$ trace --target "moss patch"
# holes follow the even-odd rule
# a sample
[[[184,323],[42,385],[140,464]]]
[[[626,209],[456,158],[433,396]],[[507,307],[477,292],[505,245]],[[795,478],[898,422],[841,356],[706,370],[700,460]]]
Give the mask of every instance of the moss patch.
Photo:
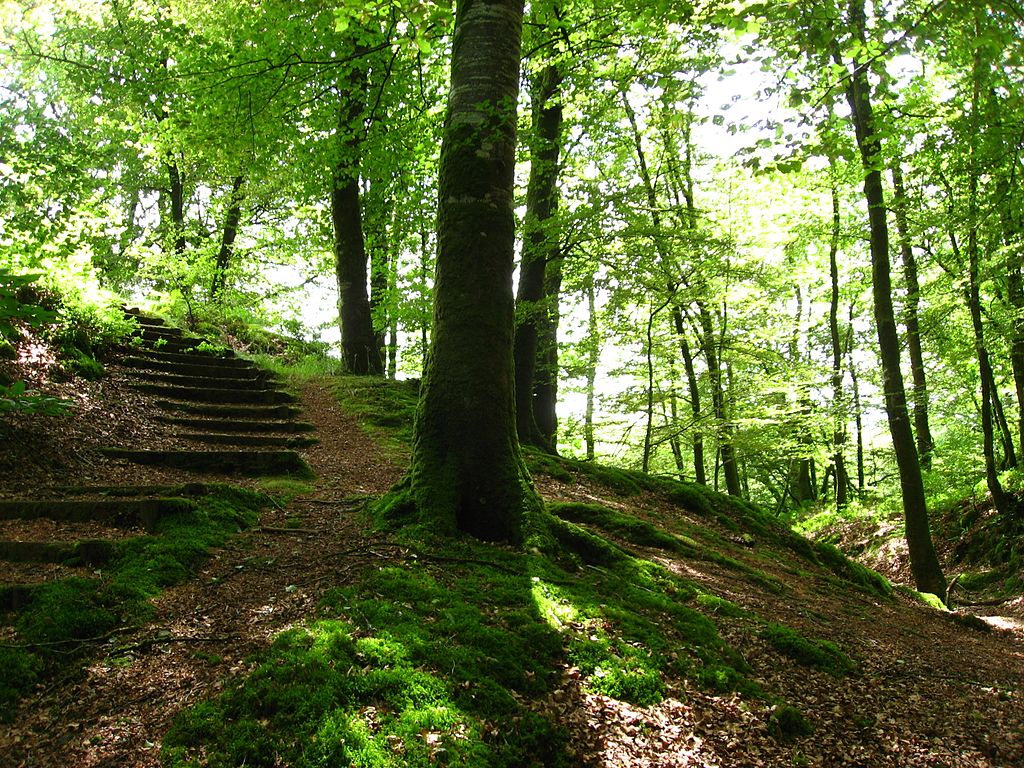
[[[808,639],[791,628],[769,621],[760,632],[759,636],[767,641],[771,646],[784,655],[805,666],[820,668],[836,676],[848,674],[854,670],[855,664],[836,644],[826,640]]]
[[[110,559],[100,578],[68,578],[37,585],[19,602],[18,609],[7,617],[16,630],[18,643],[25,646],[12,668],[21,671],[6,678],[0,698],[13,701],[34,682],[37,674],[57,668],[76,657],[91,642],[102,639],[112,628],[144,621],[151,613],[150,599],[163,588],[187,579],[205,559],[211,548],[222,544],[232,534],[255,523],[265,497],[244,490],[225,486],[206,486],[211,492],[192,501],[182,511],[162,519],[154,535],[129,538],[114,543]]]

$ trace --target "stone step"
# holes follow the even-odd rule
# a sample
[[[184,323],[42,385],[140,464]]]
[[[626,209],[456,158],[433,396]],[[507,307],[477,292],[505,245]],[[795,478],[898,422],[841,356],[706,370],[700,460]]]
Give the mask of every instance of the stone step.
[[[249,420],[287,420],[296,418],[300,411],[297,407],[285,405],[277,405],[257,406],[191,403],[163,400],[157,400],[154,404],[165,411],[185,413],[200,416],[205,416],[219,418]]]
[[[169,341],[182,339],[185,333],[180,328],[164,325],[154,325],[147,323],[139,322],[138,329],[135,335],[140,337],[144,340],[149,341],[165,340]]]
[[[271,389],[250,390],[245,391],[175,386],[150,383],[134,383],[129,385],[134,389],[161,397],[198,403],[233,404],[279,404],[296,402],[297,398],[289,393]]]
[[[124,308],[125,315],[136,320],[136,323],[159,326],[166,326],[167,322],[163,318],[145,313],[144,311],[136,307],[131,308]]]
[[[67,565],[81,565],[95,567],[103,566],[112,559],[116,552],[115,542],[107,539],[87,539],[74,542],[5,540],[0,539],[0,560],[21,563],[57,563]]]
[[[148,339],[143,334],[143,338],[146,342],[145,346],[154,351],[167,352],[179,354],[194,352],[195,348],[207,341],[201,337],[185,336],[178,338],[171,338],[161,337],[153,339]]]
[[[245,377],[224,378],[217,376],[183,375],[161,372],[137,372],[134,377],[150,382],[170,386],[189,387],[209,389],[225,389],[242,390],[275,388],[276,382],[269,378]]]
[[[192,429],[222,433],[232,432],[241,433],[253,433],[308,432],[315,429],[313,424],[307,422],[287,421],[208,419],[166,416],[156,415],[155,420],[168,425],[186,427]]]
[[[293,474],[304,477],[312,476],[312,471],[298,453],[288,450],[221,450],[217,451],[159,450],[141,450],[121,448],[106,448],[101,450],[106,456],[139,464],[220,474],[253,476]]]
[[[45,518],[49,519],[82,522],[98,522],[119,527],[142,525],[148,530],[154,530],[159,520],[169,515],[188,511],[193,508],[193,502],[183,498],[137,498],[133,499],[70,499],[26,500],[20,499],[0,500],[0,520]]]
[[[47,494],[54,497],[67,496],[72,496],[80,498],[128,498],[149,496],[193,498],[207,495],[215,489],[204,483],[193,482],[175,485],[144,485],[130,486],[126,485],[106,486],[53,486],[47,489]]]
[[[160,372],[182,376],[195,376],[244,381],[253,380],[271,380],[276,377],[273,373],[254,366],[237,366],[238,357],[234,359],[235,363],[226,365],[212,364],[206,361],[198,362],[190,362],[179,362],[140,356],[128,356],[120,360],[120,364],[126,367],[143,371]]]
[[[222,433],[196,433],[180,435],[182,439],[201,443],[255,447],[305,448],[316,444],[318,440],[312,437],[300,436],[258,435],[243,433],[226,434]]]
[[[183,353],[154,349],[144,348],[126,348],[127,353],[133,357],[141,357],[164,362],[179,362],[195,365],[222,366],[250,370],[258,370],[251,361],[236,357],[232,350],[224,350],[218,354],[194,351],[189,353]]]

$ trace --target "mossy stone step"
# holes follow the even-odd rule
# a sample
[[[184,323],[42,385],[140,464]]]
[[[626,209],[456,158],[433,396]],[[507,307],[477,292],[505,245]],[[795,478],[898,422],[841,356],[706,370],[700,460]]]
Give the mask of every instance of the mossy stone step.
[[[297,398],[293,395],[273,389],[245,390],[204,389],[197,387],[186,387],[147,383],[132,383],[131,387],[137,390],[162,397],[199,403],[270,405],[295,402]]]
[[[222,365],[205,362],[190,362],[181,362],[138,356],[128,356],[119,360],[123,366],[144,371],[155,371],[182,376],[195,376],[244,381],[255,380],[270,380],[275,378],[275,374],[253,366],[239,366],[236,362],[245,362],[235,357],[233,364]]]
[[[100,450],[109,457],[146,465],[222,474],[255,476],[268,475],[295,475],[303,477],[312,477],[312,471],[298,453],[288,450],[257,451],[229,450],[212,451],[166,450],[140,450],[120,448],[106,448]]]
[[[203,483],[194,482],[174,485],[146,485],[130,486],[126,485],[102,486],[54,486],[47,490],[49,494],[55,496],[73,496],[81,498],[109,497],[120,498],[143,497],[181,497],[192,498],[208,495],[214,491],[216,487]]]
[[[158,316],[145,313],[144,311],[136,307],[125,307],[124,310],[125,315],[135,320],[141,325],[166,326],[167,322],[162,318]]]
[[[192,403],[163,400],[157,400],[154,405],[166,411],[186,413],[201,416],[220,418],[250,420],[286,420],[295,418],[299,413],[299,409],[292,406],[284,405],[248,406],[244,405],[210,404]]]
[[[42,518],[79,522],[94,521],[121,527],[140,525],[152,531],[160,519],[169,515],[188,511],[193,508],[193,502],[183,498],[133,498],[129,499],[90,499],[0,500],[0,519],[29,519]]]
[[[191,375],[182,375],[160,372],[138,372],[135,377],[149,382],[171,386],[194,387],[213,389],[234,389],[238,390],[255,389],[265,389],[275,383],[267,378],[248,377],[244,378],[224,378],[211,376]]]
[[[143,335],[143,339],[148,342],[150,348],[156,351],[163,351],[180,354],[194,351],[196,347],[209,341],[200,337],[183,336],[179,338],[173,338],[161,337],[157,339],[147,339]]]
[[[250,433],[309,432],[315,429],[314,425],[308,422],[228,419],[196,418],[165,416],[157,415],[153,419],[165,424],[199,430],[219,432]]]
[[[136,335],[146,341],[167,340],[178,340],[184,338],[184,333],[181,329],[169,326],[158,326],[140,322],[137,330]]]
[[[11,562],[58,563],[72,565],[83,565],[95,567],[104,565],[114,556],[116,549],[115,542],[105,539],[88,539],[74,542],[32,541],[22,541],[0,540],[0,560]]]
[[[184,353],[144,348],[129,348],[129,353],[134,357],[141,357],[164,362],[177,362],[195,365],[220,366],[252,370],[258,370],[251,361],[236,357],[232,350],[224,350],[217,354],[199,351]]]
[[[308,447],[316,444],[318,440],[312,437],[298,436],[258,435],[243,433],[224,434],[220,433],[197,433],[181,435],[183,439],[202,443],[254,447],[258,448],[267,447],[300,448]]]

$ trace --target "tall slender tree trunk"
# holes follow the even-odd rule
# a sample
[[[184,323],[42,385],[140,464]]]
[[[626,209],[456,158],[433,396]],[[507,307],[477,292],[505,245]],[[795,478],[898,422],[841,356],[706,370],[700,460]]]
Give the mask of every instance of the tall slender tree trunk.
[[[167,167],[169,182],[170,219],[172,227],[172,237],[174,252],[180,256],[184,254],[187,244],[185,233],[185,194],[183,177],[177,164],[171,162]]]
[[[514,346],[517,427],[521,441],[554,453],[554,448],[537,424],[534,412],[534,403],[540,329],[545,323],[547,311],[546,270],[549,262],[558,256],[557,237],[551,226],[557,207],[558,164],[561,140],[562,108],[558,93],[562,78],[556,66],[547,65],[533,79],[531,90],[532,115],[531,162],[526,201],[522,255],[517,296],[517,321]]]
[[[341,336],[342,358],[349,373],[378,375],[383,373],[383,364],[373,323],[368,293],[367,256],[363,227],[359,177],[360,147],[367,77],[364,69],[357,67],[350,72],[339,123],[340,156],[333,169],[330,197]]]
[[[856,441],[856,453],[857,487],[859,493],[863,493],[866,485],[865,478],[863,413],[856,365],[853,359],[853,344],[854,336],[853,332],[854,312],[855,306],[852,302],[849,309],[846,341],[844,350],[851,379],[851,391],[853,399],[853,407]]]
[[[831,382],[833,393],[832,415],[833,429],[833,453],[832,460],[836,508],[841,510],[848,505],[847,488],[849,483],[845,457],[845,449],[847,430],[847,418],[845,396],[843,385],[843,368],[842,364],[843,350],[838,319],[840,292],[838,264],[838,255],[841,232],[841,222],[838,186],[833,182],[831,190],[832,210],[832,230],[829,248],[830,294],[829,317],[829,328],[832,356],[832,371]]]
[[[979,133],[982,129],[980,118],[980,107],[983,66],[980,47],[976,44],[973,52],[972,63],[972,100],[970,114],[972,126],[968,158],[968,217],[969,229],[967,237],[968,283],[966,290],[966,299],[971,317],[976,357],[979,365],[982,433],[987,485],[995,507],[1001,515],[1009,512],[1009,504],[1000,482],[995,457],[994,423],[995,380],[987,347],[985,343],[981,307],[979,265],[980,257],[978,237],[979,221],[978,187],[981,170],[978,159],[979,149]],[[980,33],[977,12],[975,18],[976,33]]]
[[[586,400],[584,424],[584,436],[586,451],[586,459],[592,461],[595,457],[595,440],[594,419],[597,370],[600,358],[600,333],[596,309],[596,292],[592,275],[587,283],[588,318],[587,323],[587,335]]]
[[[534,376],[534,394],[533,403],[534,417],[541,435],[557,452],[557,439],[558,421],[557,410],[559,375],[558,334],[561,319],[560,300],[564,256],[559,253],[548,260],[545,272],[545,312],[538,327],[537,365]]]
[[[457,8],[451,60],[451,86],[443,133],[439,179],[438,248],[431,347],[416,423],[408,491],[417,509],[442,530],[462,530],[483,539],[522,543],[530,527],[530,519],[541,515],[542,506],[522,458],[516,431],[513,361],[514,303],[512,288],[515,236],[513,182],[523,0],[461,0]]]
[[[726,396],[713,319],[704,302],[697,302],[702,333],[701,344],[708,367],[713,412],[718,426],[720,463],[725,480],[727,494],[735,496],[743,496],[736,454],[732,439],[732,428],[728,419]]]
[[[920,334],[919,317],[920,291],[916,258],[910,240],[907,213],[908,199],[898,159],[891,168],[895,217],[900,246],[906,295],[904,318],[912,378],[911,400],[913,405],[913,419],[918,453],[922,468],[931,469],[934,441],[930,432],[927,382]]]
[[[703,439],[703,432],[700,425],[702,420],[701,398],[698,378],[695,369],[693,357],[686,334],[682,311],[676,305],[673,309],[673,322],[680,347],[680,351],[683,361],[694,424],[694,428],[692,432],[692,446],[694,473],[695,482],[702,485],[707,485]]]
[[[894,316],[889,257],[889,235],[881,171],[882,163],[881,141],[876,129],[866,64],[854,63],[847,87],[847,94],[865,174],[864,193],[868,209],[874,309],[878,338],[886,411],[900,475],[906,534],[914,579],[918,589],[945,598],[947,585],[932,542],[920,465],[908,412],[903,378],[900,366],[900,343]],[[866,20],[863,0],[850,0],[848,22],[856,40],[866,46]]]
[[[220,243],[217,256],[214,275],[211,282],[210,291],[211,300],[218,301],[226,283],[226,277],[230,264],[241,219],[241,208],[244,197],[241,190],[245,180],[244,175],[239,174],[233,180]]]

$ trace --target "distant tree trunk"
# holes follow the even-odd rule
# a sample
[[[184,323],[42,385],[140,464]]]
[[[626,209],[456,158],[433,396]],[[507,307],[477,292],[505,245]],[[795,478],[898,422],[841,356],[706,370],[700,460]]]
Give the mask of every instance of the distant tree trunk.
[[[380,208],[371,216],[368,210],[365,217],[368,227],[367,247],[369,251],[370,275],[370,284],[369,305],[378,355],[382,362],[388,358],[387,340],[389,328],[391,324],[392,277],[391,252],[388,247],[388,228],[385,218],[393,206],[392,200],[375,198],[375,206]],[[363,202],[365,206],[367,201],[364,193]]]
[[[655,372],[653,347],[654,341],[653,329],[656,317],[673,299],[672,294],[656,307],[652,305],[650,309],[646,326],[646,343],[645,347],[647,379],[646,396],[646,418],[645,437],[643,446],[641,471],[644,475],[649,473],[653,447],[655,385],[654,376]]]
[[[841,230],[840,206],[838,188],[833,181],[831,192],[832,206],[832,230],[829,249],[829,261],[831,289],[829,311],[829,327],[832,355],[832,372],[831,383],[833,391],[833,452],[832,461],[836,507],[841,510],[848,505],[847,491],[848,479],[844,452],[846,441],[846,431],[847,419],[843,386],[843,372],[842,361],[843,351],[838,320],[840,292],[838,265],[837,259]]]
[[[681,310],[677,306],[673,308],[673,323],[675,328],[686,375],[689,395],[694,424],[694,429],[692,433],[692,446],[695,482],[702,485],[707,484],[702,430],[700,426],[702,416],[699,383],[696,373],[692,353],[687,339]]]
[[[244,199],[241,188],[244,183],[245,177],[240,174],[234,178],[229,198],[222,235],[210,288],[210,297],[212,301],[218,301],[226,284],[226,277],[234,249],[234,245],[241,219],[241,206]]]
[[[598,320],[596,310],[596,299],[593,275],[587,282],[587,294],[588,310],[587,333],[586,400],[584,426],[584,437],[586,449],[586,459],[592,461],[595,457],[595,444],[594,421],[596,377],[600,356],[600,341]]]
[[[975,349],[980,375],[981,419],[987,485],[995,507],[1001,515],[1009,512],[1009,501],[1000,483],[995,457],[993,416],[995,396],[995,380],[987,347],[985,343],[981,308],[979,262],[980,258],[978,238],[979,219],[978,184],[981,171],[978,160],[978,135],[982,128],[980,118],[982,63],[980,46],[976,43],[973,52],[971,122],[974,128],[969,141],[968,170],[968,210],[969,226],[967,246],[968,268],[968,284],[965,292],[972,323]],[[980,33],[977,22],[976,15],[976,32]]]
[[[713,320],[710,312],[703,302],[697,302],[702,333],[701,344],[708,367],[713,411],[718,425],[719,451],[722,473],[724,474],[727,493],[734,496],[742,496],[742,491],[735,448],[732,441],[732,429],[728,419],[725,390]]]
[[[522,255],[517,296],[517,320],[514,349],[517,425],[520,441],[554,453],[554,447],[538,426],[534,412],[534,403],[539,344],[539,328],[545,323],[547,311],[546,278],[547,265],[558,253],[557,237],[550,228],[557,208],[558,161],[561,141],[562,110],[559,94],[561,76],[556,67],[548,65],[534,78],[531,89],[532,114],[531,161],[526,201]]]
[[[875,125],[867,65],[854,62],[847,86],[847,94],[865,174],[864,191],[869,217],[874,308],[887,416],[900,475],[906,534],[916,589],[945,598],[946,584],[932,541],[921,470],[908,412],[903,378],[900,366],[900,345],[893,310],[889,255],[889,236],[881,171],[882,147]],[[856,41],[866,46],[866,20],[863,0],[850,0],[848,20]]]
[[[562,276],[563,257],[559,254],[549,259],[545,273],[545,313],[538,327],[538,350],[537,367],[535,372],[533,408],[535,420],[542,435],[557,453],[557,435],[558,423],[557,410],[559,367],[558,346],[558,331],[560,323],[560,299]]]
[[[167,166],[169,181],[170,216],[173,232],[172,236],[174,252],[178,255],[184,254],[187,246],[185,235],[185,198],[184,183],[182,175],[177,164],[172,163]]]
[[[846,347],[845,352],[851,379],[851,388],[853,400],[856,440],[856,447],[857,487],[859,492],[863,494],[865,487],[864,438],[862,409],[857,372],[853,357],[853,336],[854,304],[851,303],[849,311]]]
[[[791,463],[792,478],[789,484],[791,494],[796,505],[800,506],[816,499],[816,484],[814,480],[814,461],[809,454],[813,448],[813,437],[805,425],[805,419],[811,415],[812,406],[806,388],[801,388],[797,396],[797,418],[794,431],[798,449],[798,456]],[[803,313],[803,294],[798,284],[795,288],[797,311],[789,346],[789,356],[794,365],[802,362],[799,346]]]
[[[338,136],[340,143],[340,157],[333,169],[330,199],[341,336],[342,358],[348,372],[362,375],[383,373],[383,365],[373,324],[367,285],[367,256],[363,230],[359,178],[359,156],[366,85],[366,71],[357,67],[350,72],[345,106],[341,110]]]
[[[934,443],[930,430],[928,410],[928,393],[919,326],[919,300],[920,292],[916,258],[910,242],[907,215],[908,199],[902,174],[898,160],[890,168],[893,184],[895,217],[903,265],[903,273],[906,291],[906,303],[904,317],[913,384],[911,394],[917,448],[922,468],[931,470]]]
[[[1018,413],[1017,425],[1018,431],[1018,453],[1020,460],[1024,462],[1024,269],[1022,269],[1022,257],[1021,229],[1016,223],[1016,211],[1004,211],[1003,218],[1004,242],[1010,252],[1006,262],[1007,286],[1007,297],[1012,313],[1010,336],[1010,357],[1016,394]],[[1012,209],[1012,203],[1008,202],[1004,207]]]
[[[451,58],[451,86],[443,133],[439,178],[438,247],[431,348],[416,423],[408,490],[416,508],[442,530],[459,530],[483,539],[522,543],[527,533],[529,519],[541,514],[542,506],[522,458],[516,432],[513,360],[514,304],[512,289],[515,233],[513,187],[523,0],[461,0],[457,8]]]

